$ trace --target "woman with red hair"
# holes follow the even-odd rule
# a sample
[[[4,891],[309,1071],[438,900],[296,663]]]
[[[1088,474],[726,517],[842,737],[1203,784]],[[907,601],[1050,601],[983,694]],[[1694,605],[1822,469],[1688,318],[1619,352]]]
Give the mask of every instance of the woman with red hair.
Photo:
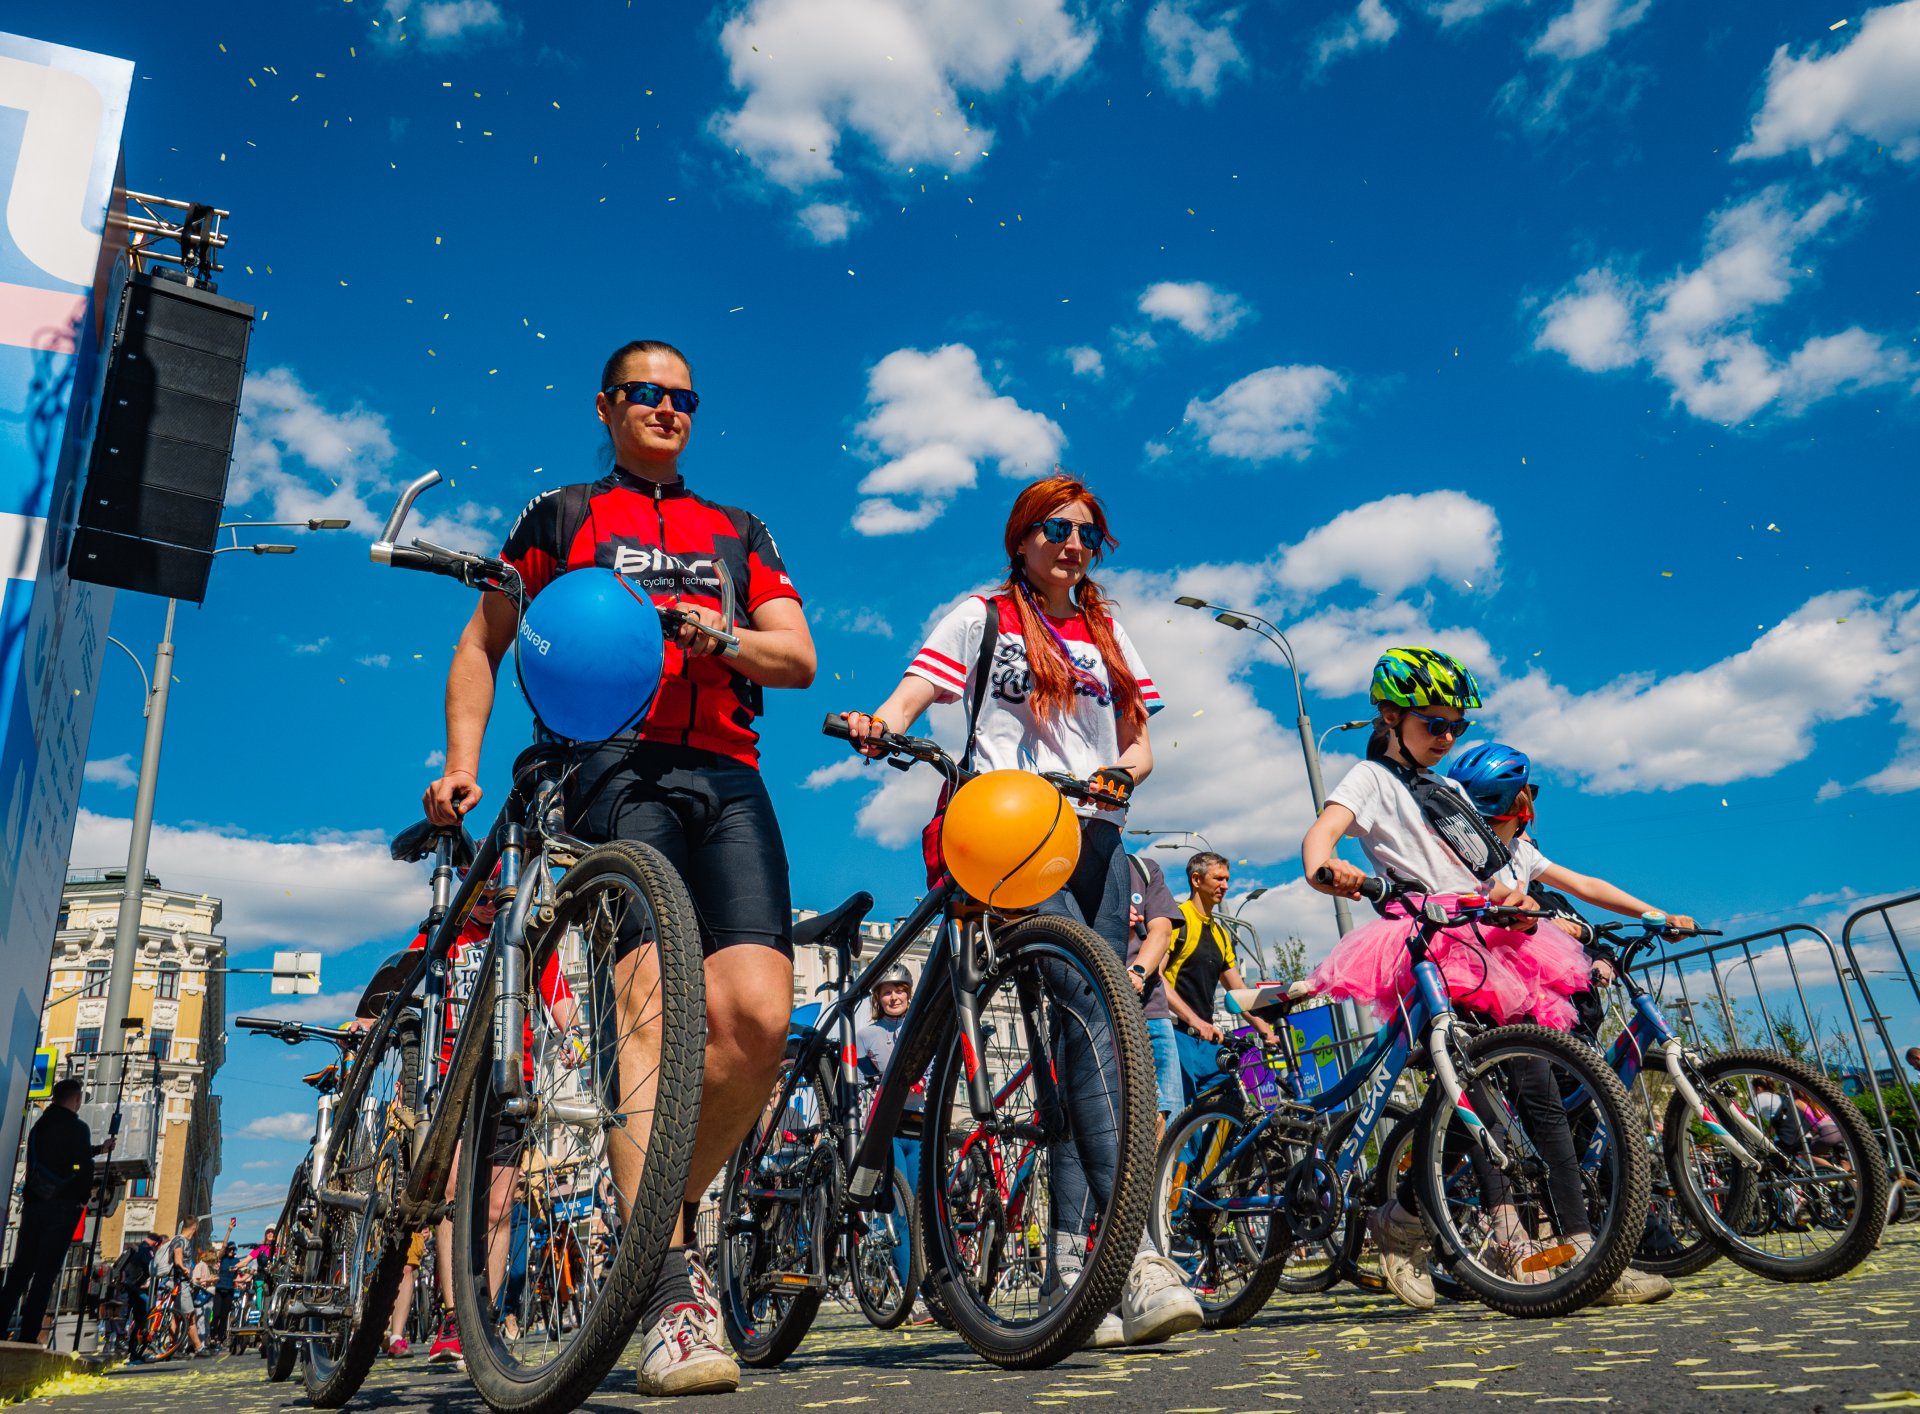
[[[1082,846],[1078,865],[1065,887],[1038,909],[1083,921],[1127,960],[1131,887],[1122,834],[1128,798],[1153,767],[1147,720],[1162,704],[1151,677],[1088,571],[1115,545],[1102,504],[1079,479],[1059,473],[1028,484],[1015,499],[1003,536],[1005,578],[992,595],[967,597],[937,624],[891,696],[871,713],[846,714],[854,749],[878,756],[880,732],[904,733],[935,702],[965,702],[968,719],[964,762],[971,769],[1069,773],[1105,788],[1102,804],[1080,803]],[[1081,1266],[1094,1188],[1103,1188],[1118,1165],[1117,1138],[1107,1125],[1076,1115],[1072,1140],[1051,1147],[1053,1256],[1048,1282],[1071,1280]],[[1094,1344],[1147,1343],[1201,1325],[1201,1313],[1177,1269],[1143,1239],[1117,1313],[1096,1334]],[[1091,1049],[1061,1055],[1063,1090],[1100,1091],[1097,1074],[1084,1087],[1073,1084],[1076,1067],[1114,1067],[1114,1058]]]

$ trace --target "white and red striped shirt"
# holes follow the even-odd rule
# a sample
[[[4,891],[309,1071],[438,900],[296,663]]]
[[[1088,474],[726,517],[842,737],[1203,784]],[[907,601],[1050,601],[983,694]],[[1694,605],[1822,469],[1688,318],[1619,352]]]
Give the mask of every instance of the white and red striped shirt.
[[[1118,720],[1106,664],[1080,617],[1049,620],[1067,646],[1079,670],[1071,710],[1044,720],[1032,710],[1029,660],[1016,609],[1010,600],[999,599],[996,648],[975,741],[975,768],[1065,772],[1081,777],[1119,762]],[[972,682],[990,612],[988,600],[977,596],[966,599],[936,625],[907,671],[935,685],[941,701],[972,704]],[[1124,629],[1114,621],[1114,636],[1150,716],[1163,706],[1160,694]],[[1076,803],[1076,811],[1120,823],[1125,812]],[[1050,641],[1042,651],[1058,651]]]

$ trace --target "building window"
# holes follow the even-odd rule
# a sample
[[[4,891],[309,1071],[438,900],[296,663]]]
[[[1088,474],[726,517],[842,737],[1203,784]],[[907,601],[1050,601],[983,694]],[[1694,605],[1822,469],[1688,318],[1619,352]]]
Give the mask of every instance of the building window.
[[[150,1033],[149,1046],[151,1055],[162,1060],[169,1059],[173,1038],[173,1031],[157,1029]]]
[[[105,959],[96,959],[88,962],[86,969],[86,980],[82,996],[86,998],[103,998],[107,996],[110,984],[111,964]]]
[[[152,1196],[152,1180],[147,1178],[139,1178],[132,1181],[131,1188],[129,1196],[133,1198],[148,1198]]]
[[[99,1051],[100,1031],[99,1027],[77,1028],[74,1049],[77,1054],[94,1054]]]
[[[180,997],[181,971],[179,964],[171,962],[164,962],[159,965],[156,995],[157,999],[170,1000]]]

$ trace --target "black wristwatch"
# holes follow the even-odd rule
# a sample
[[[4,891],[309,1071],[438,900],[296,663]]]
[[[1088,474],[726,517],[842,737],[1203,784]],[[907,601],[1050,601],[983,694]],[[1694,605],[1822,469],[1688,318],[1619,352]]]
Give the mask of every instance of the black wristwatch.
[[[1149,974],[1147,969],[1137,963],[1129,966],[1128,971],[1134,975],[1139,977],[1144,981]]]

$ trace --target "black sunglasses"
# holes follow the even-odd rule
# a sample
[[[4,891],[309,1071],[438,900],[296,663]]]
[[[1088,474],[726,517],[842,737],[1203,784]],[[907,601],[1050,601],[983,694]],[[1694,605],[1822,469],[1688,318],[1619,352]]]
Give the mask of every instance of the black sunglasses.
[[[1409,708],[1407,714],[1420,720],[1432,737],[1450,737],[1456,739],[1464,736],[1475,724],[1469,719],[1452,720],[1422,713]]]
[[[651,382],[635,381],[612,385],[602,391],[610,398],[623,393],[629,401],[648,408],[656,408],[664,397],[668,399],[673,410],[688,415],[694,414],[699,404],[699,396],[691,389],[665,387]]]
[[[1052,517],[1029,525],[1028,530],[1040,529],[1048,543],[1057,545],[1066,542],[1070,536],[1077,534],[1081,547],[1090,550],[1099,550],[1103,538],[1100,529],[1092,522],[1076,522],[1063,517]]]

